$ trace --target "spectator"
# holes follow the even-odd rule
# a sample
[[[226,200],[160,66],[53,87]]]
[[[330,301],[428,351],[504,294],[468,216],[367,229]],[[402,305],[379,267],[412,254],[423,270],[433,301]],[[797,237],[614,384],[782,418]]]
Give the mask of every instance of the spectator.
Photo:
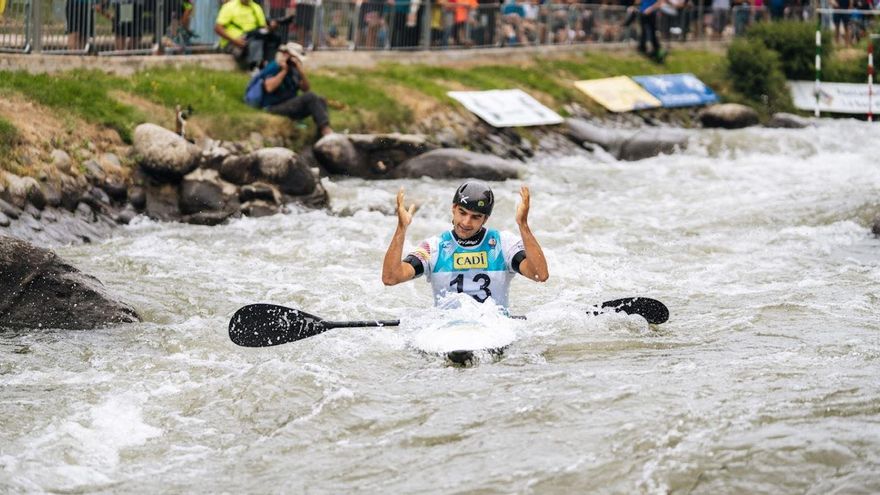
[[[638,51],[642,53],[646,53],[652,58],[662,60],[663,54],[656,32],[656,24],[657,10],[665,4],[665,0],[641,0],[638,5],[639,11],[640,37],[638,47]],[[647,42],[652,44],[652,51],[647,53]]]
[[[101,13],[112,20],[112,30],[114,34],[114,38],[115,50],[133,50],[139,48],[143,36],[144,20],[144,4],[142,0],[112,0],[109,2],[113,5],[112,14],[107,7],[99,4],[97,8],[101,11]]]
[[[752,12],[750,4],[750,0],[734,0],[736,4],[733,11],[734,32],[736,36],[740,36],[744,34],[749,23]]]
[[[261,71],[257,77],[261,78],[264,89],[264,93],[260,106],[270,113],[286,116],[292,120],[299,120],[311,116],[317,127],[318,138],[333,132],[329,124],[329,119],[326,101],[311,91],[310,83],[304,69],[304,64],[306,57],[302,45],[294,42],[288,42],[280,47],[275,60],[271,62]]]
[[[776,21],[781,20],[784,18],[786,6],[786,0],[769,0],[769,8],[771,20]]]
[[[392,48],[413,48],[418,46],[421,30],[421,7],[421,0],[388,0],[389,5],[392,6],[393,15],[391,35],[391,44]]]
[[[450,3],[454,5],[454,18],[453,37],[457,45],[468,47],[472,45],[469,34],[471,21],[473,20],[473,11],[477,8],[477,4],[476,0],[451,0]]]
[[[444,24],[444,15],[447,4],[446,0],[435,0],[430,3],[430,26],[431,46],[438,47],[444,47],[448,46],[448,39],[449,35],[446,31]]]
[[[720,40],[729,21],[730,0],[712,0],[712,17],[713,39]]]
[[[388,6],[385,0],[356,0],[356,6],[358,13],[359,30],[361,34],[359,41],[360,45],[369,48],[378,48],[385,47],[388,38],[386,18],[388,14]]]
[[[479,27],[474,37],[476,44],[482,46],[494,46],[496,43],[496,33],[497,23],[496,19],[499,8],[496,0],[477,0],[479,5],[478,12],[478,21]]]
[[[764,0],[753,0],[752,3],[753,14],[753,18],[754,22],[761,22],[765,19],[765,15]],[[824,0],[822,1],[828,1]]]
[[[278,37],[272,32],[278,25],[275,21],[267,25],[262,7],[252,0],[229,0],[220,8],[215,25],[215,32],[221,37],[220,46],[232,54],[242,69],[249,70],[263,66],[273,58],[279,43]]]
[[[848,48],[851,44],[851,39],[849,25],[851,16],[849,12],[843,12],[839,13],[835,12],[833,15],[833,22],[835,34],[835,41],[839,44],[841,31],[843,31],[845,44]],[[850,0],[831,0],[832,8],[843,10],[850,9]]]
[[[311,50],[312,48],[312,30],[314,22],[316,10],[316,6],[314,0],[296,0],[295,5],[293,25],[294,25],[294,39]]]
[[[68,48],[71,50],[81,50],[87,47],[88,42],[90,38],[94,37],[94,13],[95,5],[93,0],[67,0],[65,7],[66,21],[66,32],[68,35]]]
[[[515,0],[507,0],[501,9],[503,24],[503,36],[502,45],[516,45],[524,41],[524,25],[525,11],[524,7]]]
[[[339,8],[334,8],[330,13],[328,26],[326,31],[324,41],[324,45],[333,48],[341,48],[349,46],[350,33],[349,32],[350,21],[346,17],[344,11]]]

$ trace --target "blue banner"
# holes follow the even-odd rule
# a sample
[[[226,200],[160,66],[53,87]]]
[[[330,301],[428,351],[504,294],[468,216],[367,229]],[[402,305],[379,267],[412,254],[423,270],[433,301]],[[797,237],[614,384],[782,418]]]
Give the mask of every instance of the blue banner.
[[[703,105],[717,102],[718,98],[714,92],[693,74],[687,73],[685,74],[674,74],[647,76],[637,76],[632,78],[649,93],[658,99],[665,108]]]

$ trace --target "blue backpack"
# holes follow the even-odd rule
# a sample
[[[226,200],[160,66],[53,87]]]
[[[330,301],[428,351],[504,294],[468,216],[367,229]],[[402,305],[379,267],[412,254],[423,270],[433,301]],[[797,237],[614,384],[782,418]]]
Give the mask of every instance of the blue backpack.
[[[265,76],[262,71],[252,77],[247,86],[244,97],[245,103],[254,108],[262,108],[262,102],[264,94],[264,87],[263,83]]]

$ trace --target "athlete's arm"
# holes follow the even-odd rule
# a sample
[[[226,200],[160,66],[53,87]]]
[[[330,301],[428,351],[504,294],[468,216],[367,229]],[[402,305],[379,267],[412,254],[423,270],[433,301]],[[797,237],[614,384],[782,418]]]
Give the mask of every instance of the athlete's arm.
[[[401,261],[406,230],[412,221],[412,217],[415,207],[414,203],[408,210],[404,206],[404,190],[402,186],[397,195],[397,206],[398,224],[385,255],[383,263],[382,278],[382,282],[389,286],[398,284],[413,279],[416,274],[415,268],[407,262]]]
[[[534,281],[543,282],[547,280],[549,276],[547,264],[542,249],[528,226],[528,214],[530,203],[530,195],[528,187],[524,185],[520,189],[521,201],[517,206],[516,217],[516,222],[519,228],[526,256],[519,265],[519,272],[524,276]]]

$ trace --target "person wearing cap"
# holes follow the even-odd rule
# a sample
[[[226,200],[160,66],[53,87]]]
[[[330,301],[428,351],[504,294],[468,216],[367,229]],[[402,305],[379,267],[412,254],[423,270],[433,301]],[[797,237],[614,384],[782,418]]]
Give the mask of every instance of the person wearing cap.
[[[333,132],[330,126],[326,101],[311,91],[310,83],[304,68],[306,57],[303,47],[299,43],[289,42],[280,47],[275,60],[271,62],[261,71],[260,75],[263,79],[264,93],[261,106],[267,111],[274,114],[285,116],[293,120],[299,120],[311,116],[316,124],[319,138]]]
[[[506,310],[508,306],[509,283],[517,273],[537,282],[545,282],[549,276],[546,259],[539,244],[528,225],[530,194],[527,185],[520,188],[521,200],[517,207],[515,217],[520,236],[485,227],[494,207],[494,194],[486,184],[478,181],[468,181],[459,186],[454,195],[451,207],[452,228],[419,243],[416,249],[401,260],[406,231],[412,220],[415,206],[405,207],[404,188],[399,189],[396,202],[398,223],[383,261],[382,280],[385,285],[392,286],[424,275],[432,287],[435,305],[441,304],[448,293],[465,293],[482,303],[490,300]]]
[[[273,58],[280,40],[273,32],[279,26],[276,21],[267,22],[263,8],[253,0],[228,0],[223,4],[218,13],[215,23],[214,31],[221,38],[219,42],[221,48],[233,54],[240,67],[248,70],[262,67]]]

